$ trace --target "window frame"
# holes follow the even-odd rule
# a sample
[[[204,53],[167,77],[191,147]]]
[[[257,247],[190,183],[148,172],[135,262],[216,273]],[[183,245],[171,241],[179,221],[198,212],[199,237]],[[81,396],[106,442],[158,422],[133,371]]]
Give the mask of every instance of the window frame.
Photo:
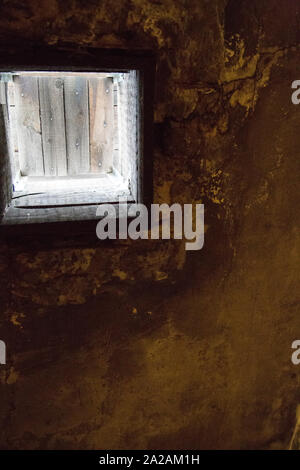
[[[7,72],[15,70],[28,71],[87,72],[125,72],[129,70],[136,70],[139,75],[140,130],[140,155],[137,173],[138,178],[137,187],[137,203],[143,203],[149,208],[153,198],[153,113],[155,72],[156,62],[155,55],[152,50],[136,50],[89,48],[78,48],[67,46],[52,46],[34,47],[31,45],[25,48],[15,46],[4,51],[0,49],[0,72]],[[46,221],[42,223],[36,223],[8,225],[3,224],[3,215],[1,217],[0,234],[19,237],[39,235],[57,235],[58,231],[72,238],[79,236],[85,232],[92,232],[95,237],[95,216],[84,219],[77,219],[69,221]],[[4,206],[11,199],[12,191],[9,157],[6,137],[5,145],[1,145],[0,154],[1,159],[0,174],[1,194],[0,209],[2,214]],[[5,106],[0,106],[4,111],[0,113],[0,137],[3,137],[5,130]]]

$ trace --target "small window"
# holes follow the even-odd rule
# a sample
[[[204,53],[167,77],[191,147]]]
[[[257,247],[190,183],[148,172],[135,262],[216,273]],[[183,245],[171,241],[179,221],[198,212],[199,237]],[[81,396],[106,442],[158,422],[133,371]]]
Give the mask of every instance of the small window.
[[[76,218],[88,218],[95,209],[90,207],[105,202],[118,202],[119,196],[133,202],[137,200],[137,188],[140,153],[140,120],[141,116],[138,72],[134,69],[123,72],[105,72],[23,71],[1,72],[1,102],[5,108],[5,122],[11,179],[12,193],[10,202],[6,210],[4,219],[6,223],[23,223],[68,220]]]

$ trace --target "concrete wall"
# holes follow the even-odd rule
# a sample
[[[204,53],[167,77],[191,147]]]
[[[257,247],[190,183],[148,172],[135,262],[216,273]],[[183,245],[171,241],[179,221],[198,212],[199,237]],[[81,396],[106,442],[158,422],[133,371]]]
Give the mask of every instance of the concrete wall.
[[[286,448],[292,434],[299,397],[299,369],[290,362],[291,344],[300,334],[299,299],[299,189],[300,108],[291,104],[291,81],[299,79],[300,9],[297,0],[175,0],[63,1],[47,0],[22,2],[18,0],[0,3],[0,40],[2,44],[27,40],[49,44],[64,43],[71,48],[89,45],[102,47],[153,48],[158,56],[155,119],[154,189],[156,202],[205,203],[206,228],[205,249],[186,253],[182,241],[127,241],[89,246],[70,246],[62,239],[45,249],[9,244],[0,246],[0,277],[1,305],[0,336],[7,344],[7,365],[0,368],[0,448],[53,449],[137,449]]]

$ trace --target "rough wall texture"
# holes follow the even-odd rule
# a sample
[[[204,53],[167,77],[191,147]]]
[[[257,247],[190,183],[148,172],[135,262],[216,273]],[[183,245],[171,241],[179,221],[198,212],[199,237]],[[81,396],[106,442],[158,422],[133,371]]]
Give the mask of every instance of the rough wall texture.
[[[55,247],[44,250],[2,245],[0,264],[1,313],[0,336],[8,344],[8,365],[0,368],[0,442],[2,448],[174,449],[247,448],[286,448],[291,438],[299,396],[299,370],[290,361],[292,341],[299,336],[299,206],[298,201],[300,108],[291,105],[291,81],[299,78],[300,31],[299,26],[300,6],[297,0],[150,0],[28,1],[1,1],[0,14],[1,42],[35,40],[36,44],[65,42],[74,47],[88,45],[103,47],[153,48],[158,54],[155,120],[154,190],[156,202],[204,203],[206,222],[205,249],[187,254],[181,241],[127,241],[84,248],[65,246],[61,239]]]

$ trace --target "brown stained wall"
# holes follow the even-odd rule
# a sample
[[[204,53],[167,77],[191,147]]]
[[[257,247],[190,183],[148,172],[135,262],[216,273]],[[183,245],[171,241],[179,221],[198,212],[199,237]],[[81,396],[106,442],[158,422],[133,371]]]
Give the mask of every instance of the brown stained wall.
[[[72,248],[59,239],[56,246],[44,249],[1,245],[0,251],[1,311],[0,338],[7,342],[8,366],[0,366],[0,448],[137,449],[286,448],[292,433],[299,396],[299,369],[290,362],[292,341],[300,337],[299,296],[299,188],[300,108],[291,104],[291,81],[300,78],[300,6],[297,0],[152,0],[27,1],[1,1],[0,14],[1,42],[33,40],[38,45],[65,42],[71,47],[89,45],[102,47],[149,48],[156,50],[158,58],[155,110],[155,144],[154,167],[155,202],[204,203],[206,220],[205,249],[187,254],[181,241],[129,241]]]

